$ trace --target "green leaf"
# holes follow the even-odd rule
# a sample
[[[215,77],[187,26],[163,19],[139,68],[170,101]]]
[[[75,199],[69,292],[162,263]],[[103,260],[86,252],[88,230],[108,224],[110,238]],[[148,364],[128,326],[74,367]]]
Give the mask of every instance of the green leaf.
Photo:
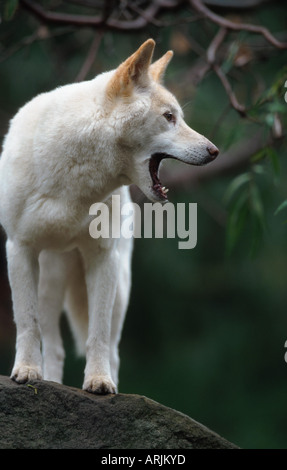
[[[233,66],[234,60],[239,49],[240,44],[237,42],[232,42],[229,48],[228,54],[225,61],[223,62],[222,66],[222,70],[223,70],[225,74],[227,74]]]
[[[13,17],[15,13],[18,6],[18,0],[6,0],[6,2],[4,6],[4,20],[6,21],[10,21]]]
[[[274,114],[272,113],[268,113],[265,117],[265,121],[268,126],[272,128],[274,124]]]
[[[238,241],[246,224],[248,213],[248,192],[246,189],[240,196],[233,205],[229,212],[226,230],[226,250],[228,255],[230,255]]]
[[[255,165],[254,165],[252,169],[254,173],[255,173],[259,175],[265,175],[265,170],[263,166],[261,165],[257,165],[259,164]]]
[[[260,161],[266,157],[266,148],[262,149],[255,153],[251,158],[251,163],[255,163],[259,161]]]
[[[255,184],[252,184],[250,188],[250,206],[251,204],[252,215],[257,223],[258,221],[258,226],[262,228],[262,230],[265,226],[265,216],[264,209],[258,188]]]
[[[268,109],[270,113],[275,113],[277,112],[285,114],[287,112],[287,108],[285,103],[283,102],[273,101],[275,102],[271,102],[268,106]]]
[[[280,173],[280,163],[278,154],[273,148],[269,147],[265,150],[267,150],[267,154],[271,162],[272,167],[273,171],[275,177],[278,177]]]
[[[234,195],[237,190],[239,190],[239,188],[245,184],[250,182],[250,175],[249,173],[245,173],[236,177],[230,184],[225,194],[224,199],[226,203],[230,201]]]
[[[286,200],[280,204],[276,210],[274,214],[275,215],[276,215],[284,209],[287,208],[287,200]]]
[[[255,218],[252,222],[251,237],[251,241],[250,254],[253,258],[258,252],[258,250],[262,241],[263,237],[262,238],[263,232],[262,227],[260,221]]]
[[[226,232],[226,251],[229,256],[238,243],[239,239],[242,235],[243,229],[248,225],[250,244],[251,242],[250,253],[253,257],[256,253],[262,238],[263,233],[266,228],[266,219],[264,207],[259,189],[253,177],[255,172],[261,175],[265,172],[261,165],[255,165],[253,169],[253,175],[250,173],[246,173],[237,178],[232,182],[232,186],[228,189],[232,197],[237,190],[237,196],[233,197],[233,202],[229,210]],[[241,188],[238,196],[238,189]]]

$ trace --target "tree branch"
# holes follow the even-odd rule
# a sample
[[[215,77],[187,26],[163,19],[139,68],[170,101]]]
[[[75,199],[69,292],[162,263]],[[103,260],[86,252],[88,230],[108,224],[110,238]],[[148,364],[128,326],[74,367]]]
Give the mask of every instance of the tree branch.
[[[86,58],[83,64],[81,69],[75,79],[75,82],[79,82],[85,79],[87,75],[95,60],[97,53],[99,49],[100,45],[103,35],[103,31],[100,31],[94,38],[94,40],[93,40]]]
[[[222,70],[218,65],[214,65],[213,68],[216,74],[220,80],[225,90],[230,102],[232,106],[242,117],[246,117],[247,113],[247,111],[245,107],[239,103],[226,76]]]
[[[144,12],[144,16],[142,15],[133,20],[127,21],[123,21],[112,18],[105,18],[105,16],[96,16],[78,15],[66,13],[59,13],[47,11],[37,4],[30,0],[20,0],[20,3],[23,7],[41,20],[49,23],[67,24],[79,27],[103,27],[110,29],[124,31],[136,30],[144,28],[149,23],[148,18],[154,18],[159,11],[163,6],[167,7],[167,3],[158,2],[152,3]],[[171,2],[170,7],[175,6]]]
[[[280,49],[287,49],[287,44],[277,40],[266,27],[251,24],[241,23],[235,23],[213,12],[204,4],[202,0],[156,0],[150,1],[149,5],[144,9],[140,8],[138,4],[133,4],[130,2],[124,3],[120,12],[115,9],[116,2],[107,0],[95,3],[98,7],[102,9],[102,14],[94,16],[80,15],[48,11],[32,0],[20,0],[20,4],[38,18],[45,22],[57,23],[73,25],[79,27],[89,27],[119,30],[120,31],[130,31],[144,29],[149,23],[159,27],[165,25],[156,18],[162,9],[174,9],[187,3],[201,16],[220,26],[220,29],[209,45],[206,56],[207,66],[203,73],[210,69],[213,70],[221,82],[232,106],[242,117],[246,117],[247,113],[246,107],[239,103],[228,79],[221,67],[216,62],[216,53],[225,38],[228,31],[247,31],[253,33],[259,34],[267,40],[273,46]],[[81,80],[83,75],[85,77],[97,52],[98,46],[97,41],[91,49],[82,70],[76,80]],[[120,14],[124,12],[133,12],[135,16],[130,19],[121,20],[112,15],[116,10]],[[85,5],[92,3],[86,0],[82,0],[82,4]],[[81,0],[77,0],[76,3],[81,4]]]
[[[220,80],[225,90],[231,104],[234,109],[239,112],[242,117],[246,117],[246,109],[243,105],[239,104],[236,97],[226,76],[222,70],[216,62],[216,53],[226,36],[227,30],[226,28],[221,27],[211,42],[208,48],[206,55],[207,62],[214,71]]]
[[[215,36],[211,42],[209,46],[206,54],[207,60],[210,65],[214,65],[216,61],[216,53],[226,36],[227,32],[226,28],[220,28],[218,32]]]
[[[20,4],[24,8],[43,21],[48,22],[73,25],[80,27],[88,26],[93,27],[104,26],[109,29],[122,30],[134,30],[141,29],[151,22],[157,24],[156,16],[161,9],[170,9],[179,7],[183,3],[188,2],[192,7],[196,11],[211,21],[228,30],[239,31],[243,30],[262,35],[270,43],[275,47],[282,49],[287,49],[287,43],[283,43],[277,40],[266,27],[251,24],[241,23],[235,23],[216,14],[203,4],[201,0],[155,0],[144,10],[142,10],[138,17],[129,21],[124,21],[112,18],[108,15],[96,16],[79,15],[66,13],[60,13],[48,11],[38,4],[31,0],[20,0]],[[110,12],[109,1],[103,11]]]
[[[218,25],[224,28],[235,31],[240,31],[244,30],[249,32],[263,35],[267,41],[271,43],[274,46],[281,49],[287,49],[287,43],[283,43],[277,40],[271,33],[267,28],[260,26],[251,24],[241,23],[235,23],[220,16],[216,14],[203,4],[201,0],[189,0],[191,6],[198,12],[202,14],[202,15]]]
[[[76,26],[101,26],[103,21],[101,17],[97,16],[76,15],[72,14],[62,13],[57,13],[44,10],[41,6],[37,4],[30,0],[20,0],[21,6],[28,11],[41,20],[47,22],[73,25]]]

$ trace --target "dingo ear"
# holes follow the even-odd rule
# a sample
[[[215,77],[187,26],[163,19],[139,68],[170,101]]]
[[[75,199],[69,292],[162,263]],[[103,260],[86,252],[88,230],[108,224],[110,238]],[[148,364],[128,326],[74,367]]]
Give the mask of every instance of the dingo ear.
[[[173,56],[173,51],[168,51],[167,53],[155,62],[150,66],[150,72],[154,80],[158,82],[161,82],[163,78],[166,68]]]
[[[131,56],[117,68],[107,87],[107,96],[111,99],[121,95],[123,96],[127,96],[131,95],[132,91],[135,86],[144,87],[148,85],[149,81],[149,76],[148,72],[152,57],[155,45],[155,40],[149,39]]]

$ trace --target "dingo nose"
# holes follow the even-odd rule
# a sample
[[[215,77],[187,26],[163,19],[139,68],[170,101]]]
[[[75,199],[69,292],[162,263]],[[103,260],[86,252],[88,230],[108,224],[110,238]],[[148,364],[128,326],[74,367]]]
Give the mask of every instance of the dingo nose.
[[[214,145],[212,144],[207,147],[208,154],[209,152],[208,160],[209,162],[212,161],[218,156],[219,152],[218,148]]]

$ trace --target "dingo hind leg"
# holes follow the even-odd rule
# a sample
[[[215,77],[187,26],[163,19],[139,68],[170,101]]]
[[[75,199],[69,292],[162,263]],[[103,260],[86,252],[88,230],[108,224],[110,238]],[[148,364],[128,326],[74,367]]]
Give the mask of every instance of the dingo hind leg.
[[[65,301],[64,306],[66,315],[75,341],[76,351],[79,356],[85,356],[86,352],[86,343],[88,335],[88,306],[87,291],[83,261],[80,253],[78,250],[74,250],[69,253],[69,268],[67,274],[67,286],[65,296]]]
[[[60,329],[60,316],[62,312],[64,295],[66,284],[67,265],[66,264],[66,254],[50,251],[43,251],[40,255],[39,259],[40,269],[39,285],[38,290],[40,320],[42,340],[43,366],[43,377],[46,380],[62,383],[64,360],[65,356]]]

